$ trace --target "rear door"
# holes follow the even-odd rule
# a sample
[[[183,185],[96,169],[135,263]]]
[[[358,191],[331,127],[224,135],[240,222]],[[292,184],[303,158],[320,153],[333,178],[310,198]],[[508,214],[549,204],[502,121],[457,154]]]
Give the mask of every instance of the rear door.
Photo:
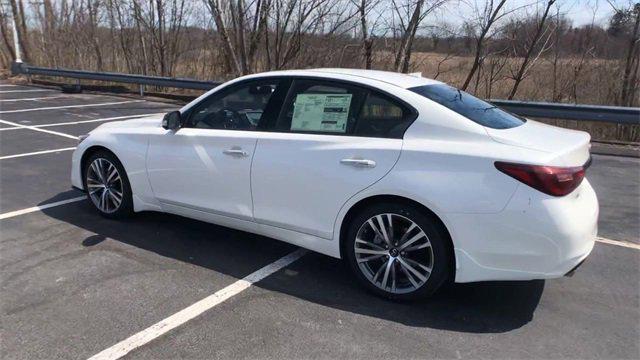
[[[288,229],[330,239],[333,234],[333,226],[339,210],[349,198],[382,178],[395,164],[400,154],[404,132],[416,116],[412,110],[387,96],[350,84],[323,80],[299,79],[293,82],[277,121],[271,125],[271,132],[259,133],[251,174],[254,215],[255,220],[260,223]]]

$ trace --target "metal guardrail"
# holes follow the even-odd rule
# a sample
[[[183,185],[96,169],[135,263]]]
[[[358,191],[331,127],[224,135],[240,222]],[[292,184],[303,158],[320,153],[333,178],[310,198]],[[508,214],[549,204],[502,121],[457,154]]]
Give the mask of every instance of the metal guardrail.
[[[640,108],[568,104],[539,102],[532,102],[492,99],[492,103],[514,113],[522,116],[557,119],[591,121],[625,124],[640,125]],[[222,83],[219,82],[205,81],[199,80],[127,74],[117,73],[84,71],[80,70],[56,69],[32,66],[24,63],[12,63],[12,74],[38,75],[125,83],[164,87],[203,90],[208,90]]]
[[[141,75],[136,75],[106,72],[94,72],[81,70],[59,69],[32,66],[25,63],[13,63],[11,69],[13,74],[35,75],[39,75],[70,78],[112,82],[127,83],[142,85],[203,90],[208,90],[222,83],[219,82],[203,81],[199,80]]]
[[[491,99],[491,102],[497,106],[514,113],[522,116],[542,118],[574,120],[594,121],[625,124],[633,124],[640,125],[640,108],[628,107],[603,106],[537,102],[526,102],[520,101]]]

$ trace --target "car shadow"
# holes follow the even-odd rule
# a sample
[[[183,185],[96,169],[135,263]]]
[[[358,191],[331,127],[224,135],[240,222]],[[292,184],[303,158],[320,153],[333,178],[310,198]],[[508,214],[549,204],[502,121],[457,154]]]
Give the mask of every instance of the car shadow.
[[[475,333],[500,333],[519,328],[531,321],[544,289],[544,281],[508,282],[493,282],[447,285],[433,297],[425,300],[406,302],[390,301],[371,294],[357,285],[341,260],[310,252],[302,258],[278,273],[259,282],[256,286],[285,294],[328,307],[412,326]],[[168,214],[145,212],[125,220],[111,220],[100,217],[86,200],[68,205],[43,209],[46,215],[94,233],[78,242],[78,247],[92,248],[106,246],[113,241],[124,243],[166,257],[205,268],[231,276],[241,278],[297,248],[291,245],[269,238]],[[59,199],[63,196],[57,196],[42,203],[45,204]]]

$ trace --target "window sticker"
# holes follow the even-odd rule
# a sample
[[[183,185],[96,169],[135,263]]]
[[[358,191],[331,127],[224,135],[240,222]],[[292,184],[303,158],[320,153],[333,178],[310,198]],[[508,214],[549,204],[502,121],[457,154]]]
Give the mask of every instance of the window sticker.
[[[352,98],[352,94],[298,94],[294,104],[294,111],[291,126],[291,130],[296,131],[307,131],[330,132],[345,133],[350,106]]]

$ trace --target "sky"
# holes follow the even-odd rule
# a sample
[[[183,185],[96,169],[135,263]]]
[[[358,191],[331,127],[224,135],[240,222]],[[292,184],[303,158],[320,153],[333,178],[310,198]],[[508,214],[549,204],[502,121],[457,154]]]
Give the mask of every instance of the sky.
[[[596,24],[605,26],[613,12],[612,6],[605,0],[557,0],[554,6],[559,8],[561,13],[564,13],[566,17],[573,21],[574,26],[579,26],[589,24],[594,20]],[[466,18],[473,16],[474,11],[472,7],[468,5],[461,5],[457,6],[452,4],[448,8],[444,10],[447,22],[454,24],[462,24]],[[519,8],[527,4],[531,4],[533,0],[509,0],[506,6],[512,9]],[[617,7],[621,7],[629,4],[633,0],[611,0],[609,1]],[[465,1],[469,3],[482,5],[485,2],[482,0]],[[540,6],[544,6],[545,1],[540,1]]]
[[[605,26],[608,22],[608,20],[614,11],[612,7],[607,1],[586,0],[559,0],[558,5],[560,6],[561,10],[566,9],[567,16],[573,20],[575,26],[590,24],[594,16],[594,9],[596,9],[595,14],[595,22]],[[622,0],[610,1],[615,7],[622,7],[630,2],[628,1]]]

